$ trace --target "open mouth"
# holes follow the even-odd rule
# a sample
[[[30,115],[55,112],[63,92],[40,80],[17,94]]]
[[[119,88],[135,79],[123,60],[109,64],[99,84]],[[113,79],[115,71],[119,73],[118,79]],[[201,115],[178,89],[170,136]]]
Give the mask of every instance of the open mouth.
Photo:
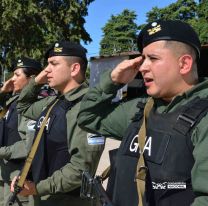
[[[147,83],[153,82],[153,79],[151,78],[144,78],[144,82]]]

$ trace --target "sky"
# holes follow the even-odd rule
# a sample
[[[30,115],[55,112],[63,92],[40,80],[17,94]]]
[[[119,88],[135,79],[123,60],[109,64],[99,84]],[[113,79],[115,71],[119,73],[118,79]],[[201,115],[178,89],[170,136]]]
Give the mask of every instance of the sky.
[[[82,44],[88,51],[87,55],[88,57],[89,58],[95,56],[99,56],[99,44],[102,38],[103,32],[102,34],[102,29],[105,25],[110,19],[112,14],[113,15],[115,16],[121,13],[124,9],[127,9],[131,11],[135,11],[137,15],[137,19],[135,22],[139,25],[145,23],[146,23],[146,13],[156,6],[159,8],[162,8],[169,5],[170,4],[176,2],[176,0],[175,1],[171,0],[96,0],[90,4],[88,8],[88,16],[85,17],[86,23],[85,22],[85,27],[86,31],[90,34],[90,36],[93,41],[89,44],[88,45]]]

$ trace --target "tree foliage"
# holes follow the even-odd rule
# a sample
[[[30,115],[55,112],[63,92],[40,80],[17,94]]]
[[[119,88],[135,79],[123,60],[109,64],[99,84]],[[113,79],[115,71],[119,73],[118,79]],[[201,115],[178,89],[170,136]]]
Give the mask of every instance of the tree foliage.
[[[112,15],[111,18],[102,29],[103,33],[103,37],[100,43],[100,55],[109,55],[126,51],[132,51],[134,48],[135,43],[136,35],[138,28],[137,24],[134,22],[137,16],[134,11],[130,11],[126,9],[122,12],[122,13],[116,16]]]
[[[85,21],[84,17],[88,15],[88,5],[95,0],[23,0],[1,0],[0,7],[0,24],[1,28],[0,43],[0,52],[4,54],[5,48],[9,48],[7,55],[7,63],[11,64],[11,60],[21,55],[29,56],[38,59],[42,59],[48,45],[57,40],[69,40],[77,42],[81,40],[85,43],[91,42],[90,36],[84,28]]]
[[[153,7],[153,9],[147,13],[147,21],[150,22],[159,19],[166,19],[164,20],[171,19],[176,19],[186,21],[190,19],[195,18],[197,15],[197,5],[195,1],[193,0],[179,0],[175,3],[173,3],[168,6],[164,8],[160,9],[157,7]]]
[[[163,8],[153,7],[152,10],[147,13],[147,22],[151,22],[160,19],[168,20],[166,19],[180,20],[184,21],[190,24],[191,24],[198,34],[200,38],[202,44],[208,43],[208,0],[201,0],[197,3],[196,1],[192,0],[178,0],[177,2],[173,3],[168,6]],[[145,25],[143,24],[139,26],[140,29]]]
[[[208,44],[208,0],[201,0],[200,2],[199,0],[199,5],[197,10],[198,16],[198,21],[195,22],[195,25],[193,25],[196,30],[198,33],[202,44]]]

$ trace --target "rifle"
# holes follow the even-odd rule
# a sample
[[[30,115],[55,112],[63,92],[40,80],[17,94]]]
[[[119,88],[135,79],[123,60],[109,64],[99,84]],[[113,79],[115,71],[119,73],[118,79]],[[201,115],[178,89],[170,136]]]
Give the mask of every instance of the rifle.
[[[20,205],[22,205],[19,200],[17,196],[19,192],[20,192],[22,188],[19,186],[18,185],[18,179],[16,179],[14,186],[14,191],[9,197],[7,201],[6,206],[13,206],[13,205],[15,201]],[[21,174],[21,171],[20,174],[18,176],[22,175]]]
[[[84,171],[82,174],[82,183],[80,193],[80,197],[83,198],[89,198],[93,200],[95,200],[97,196],[98,197],[100,202],[102,206],[113,206],[113,204],[107,195],[105,190],[104,189],[102,185],[102,178],[99,176],[95,176],[94,178],[88,173],[90,172]]]

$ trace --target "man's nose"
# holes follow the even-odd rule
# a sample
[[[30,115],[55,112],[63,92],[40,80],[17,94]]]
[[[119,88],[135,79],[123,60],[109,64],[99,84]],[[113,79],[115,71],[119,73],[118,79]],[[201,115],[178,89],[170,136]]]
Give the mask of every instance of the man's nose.
[[[44,70],[47,72],[51,71],[50,65],[48,64],[45,68]]]
[[[141,72],[148,70],[149,70],[150,63],[149,63],[148,59],[144,59],[144,60],[139,69],[140,73]]]

